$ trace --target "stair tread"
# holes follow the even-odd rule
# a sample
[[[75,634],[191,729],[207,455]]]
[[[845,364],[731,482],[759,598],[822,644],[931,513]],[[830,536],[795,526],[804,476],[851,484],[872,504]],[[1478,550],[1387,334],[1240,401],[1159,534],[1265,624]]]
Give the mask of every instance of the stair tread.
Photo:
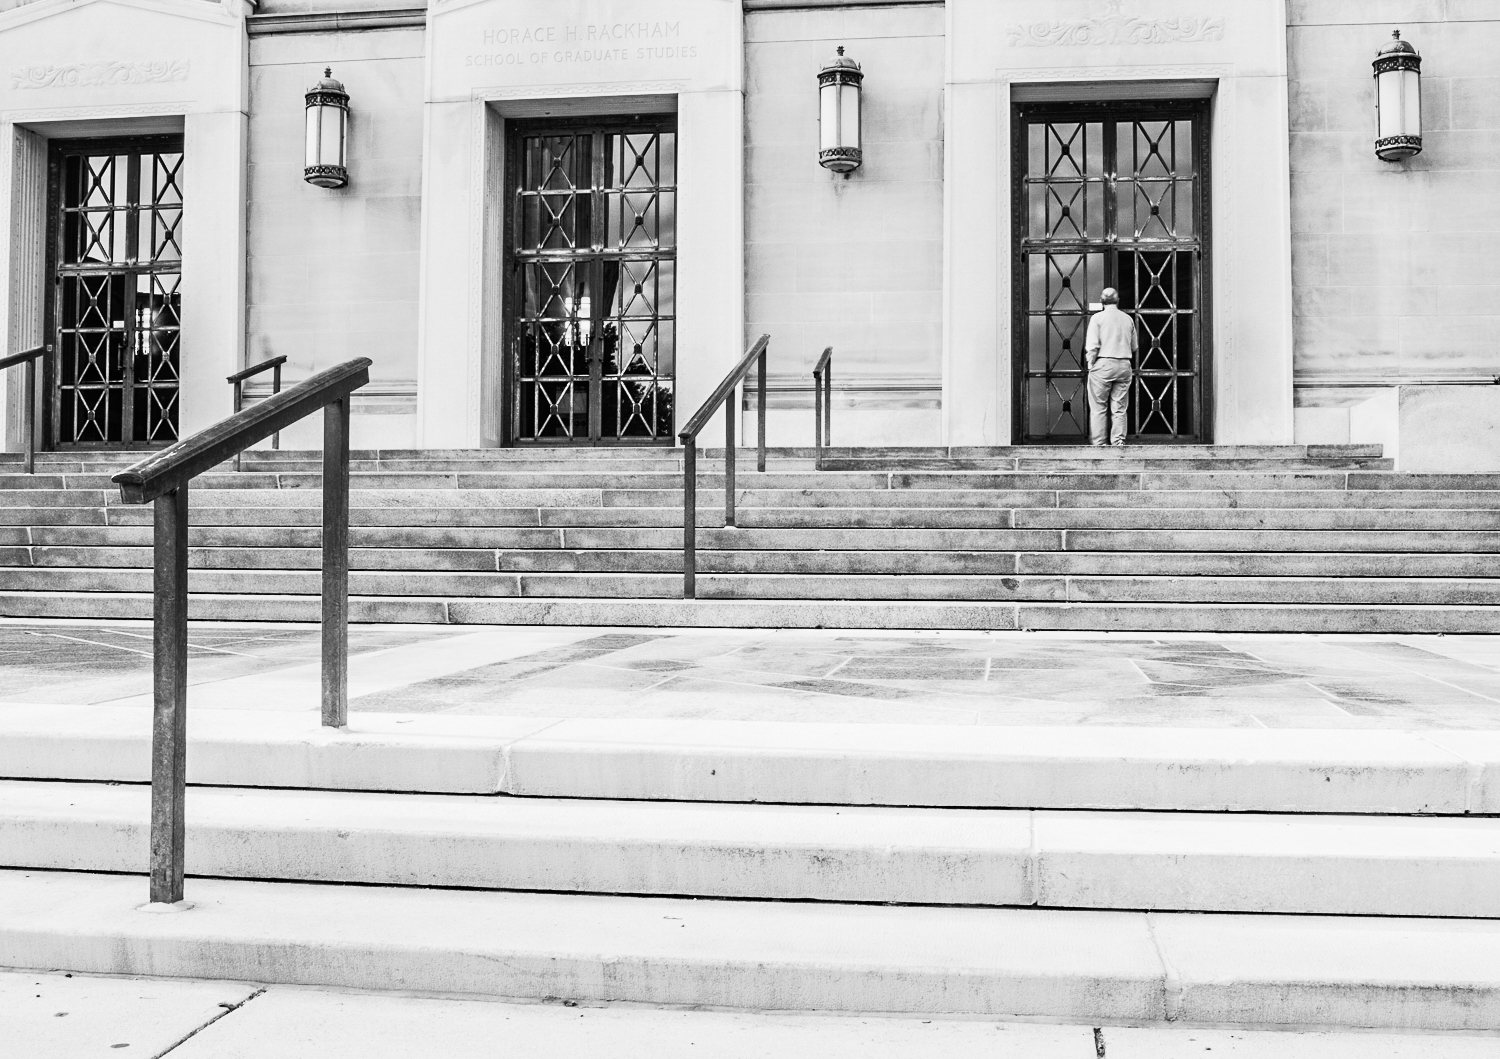
[[[1500,924],[1466,920],[1152,914],[1119,912],[895,907],[399,889],[192,879],[193,914],[165,917],[136,913],[145,882],[134,876],[12,871],[0,873],[0,937],[17,965],[109,972],[127,964],[174,976],[201,976],[210,965],[219,977],[379,988],[395,981],[421,991],[735,1007],[981,1014],[1275,1024],[1340,1024],[1445,1029],[1487,1029],[1500,1022]]]
[[[189,796],[188,836],[194,874],[218,877],[592,893],[957,905],[1390,915],[1500,916],[1500,819],[1452,818],[839,807],[197,788]],[[141,872],[147,868],[150,787],[0,780],[0,847],[33,868]]]

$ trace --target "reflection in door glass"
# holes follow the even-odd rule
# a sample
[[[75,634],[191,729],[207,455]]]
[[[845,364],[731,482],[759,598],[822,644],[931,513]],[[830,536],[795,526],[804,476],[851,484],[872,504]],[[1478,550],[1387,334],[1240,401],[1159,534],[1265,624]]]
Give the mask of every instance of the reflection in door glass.
[[[508,387],[511,437],[518,442],[671,441],[674,422],[675,345],[675,130],[669,118],[606,125],[583,123],[569,129],[523,129],[517,137],[521,162],[513,191],[516,203],[511,254],[517,279],[509,324],[512,357]]]

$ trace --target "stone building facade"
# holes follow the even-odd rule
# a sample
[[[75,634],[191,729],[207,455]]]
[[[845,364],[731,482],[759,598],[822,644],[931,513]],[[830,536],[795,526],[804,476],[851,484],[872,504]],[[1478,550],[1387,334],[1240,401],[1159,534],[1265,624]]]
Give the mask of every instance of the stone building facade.
[[[1082,414],[1081,326],[1106,282],[1120,288],[1144,338],[1132,428],[1138,441],[1231,444],[1382,442],[1404,469],[1500,470],[1500,360],[1491,347],[1500,270],[1487,246],[1499,224],[1500,82],[1483,61],[1500,43],[1500,14],[1481,0],[300,0],[0,0],[0,309],[10,349],[52,343],[35,411],[43,448],[149,446],[205,426],[231,411],[230,372],[281,355],[292,380],[356,355],[373,358],[372,381],[354,403],[354,444],[382,448],[667,443],[757,334],[771,334],[769,436],[773,445],[811,442],[811,365],[832,345],[838,444],[995,445],[1076,441]],[[1376,159],[1372,59],[1395,27],[1423,54],[1423,153],[1395,164]],[[862,66],[862,165],[847,178],[820,167],[818,71],[840,45]],[[304,182],[304,94],[328,67],[349,92],[348,186],[329,190]],[[23,441],[19,371],[4,401],[6,447]],[[284,444],[317,446],[316,423],[295,429]]]

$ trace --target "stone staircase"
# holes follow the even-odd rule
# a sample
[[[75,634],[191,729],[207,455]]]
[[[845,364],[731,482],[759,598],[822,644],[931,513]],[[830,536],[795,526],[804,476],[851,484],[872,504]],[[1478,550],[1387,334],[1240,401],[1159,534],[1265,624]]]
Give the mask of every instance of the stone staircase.
[[[0,961],[12,966],[589,1002],[1047,1019],[1096,1025],[1171,1020],[1217,1024],[1490,1031],[1500,1029],[1500,747],[1496,732],[1020,728],[524,718],[357,714],[346,731],[323,730],[305,713],[208,709],[209,684],[190,715],[187,911],[145,912],[150,711],[139,707],[0,706]]]
[[[355,452],[353,461],[351,610],[354,621],[690,626],[1269,631],[1490,632],[1500,630],[1495,554],[1500,551],[1500,476],[1396,474],[1375,446],[1137,447],[1117,451],[1059,448],[833,450],[819,471],[809,450],[773,450],[766,474],[755,473],[748,449],[739,462],[739,528],[722,527],[722,451],[700,460],[698,600],[681,600],[681,455],[672,449],[546,449]],[[109,479],[131,456],[47,453],[33,478],[18,473],[18,456],[0,456],[0,616],[148,618],[150,611],[150,510],[121,505]],[[207,474],[192,484],[191,614],[196,619],[317,620],[320,528],[317,453],[256,451],[242,465]]]

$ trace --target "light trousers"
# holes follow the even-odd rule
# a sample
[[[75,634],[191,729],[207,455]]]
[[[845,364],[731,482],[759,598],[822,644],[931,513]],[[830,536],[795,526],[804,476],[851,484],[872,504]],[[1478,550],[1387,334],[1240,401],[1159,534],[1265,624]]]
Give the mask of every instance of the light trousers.
[[[1130,387],[1133,379],[1132,363],[1124,359],[1099,357],[1087,375],[1087,383],[1090,412],[1090,441],[1097,446],[1108,443],[1117,446],[1124,445]]]

